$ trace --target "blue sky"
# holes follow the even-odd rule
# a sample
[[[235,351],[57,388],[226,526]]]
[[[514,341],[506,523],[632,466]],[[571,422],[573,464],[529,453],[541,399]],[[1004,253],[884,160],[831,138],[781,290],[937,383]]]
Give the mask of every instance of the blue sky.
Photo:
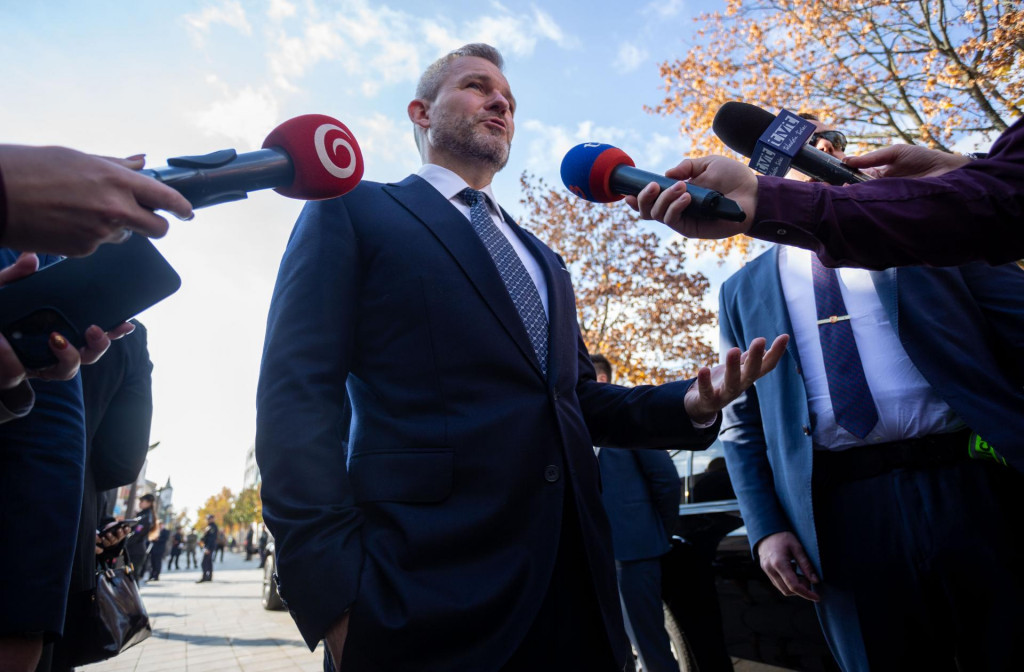
[[[506,72],[517,101],[517,130],[508,167],[494,181],[497,199],[514,214],[520,212],[518,177],[525,169],[559,186],[558,168],[565,151],[579,142],[595,140],[621,146],[640,167],[661,172],[685,156],[687,141],[679,136],[677,119],[647,114],[642,106],[657,104],[662,94],[657,64],[681,54],[695,14],[717,4],[665,0],[648,4],[600,1],[519,2],[312,0],[108,2],[1,3],[0,13],[0,142],[65,145],[95,153],[123,156],[145,151],[150,167],[165,165],[167,158],[233,147],[241,152],[257,149],[274,125],[303,113],[323,113],[345,122],[361,144],[368,180],[395,181],[415,170],[419,162],[405,110],[420,71],[436,57],[466,42],[486,41],[503,50]],[[177,505],[193,509],[224,484],[237,491],[242,481],[245,451],[254,439],[255,392],[266,313],[279,260],[301,203],[262,191],[243,201],[200,210],[193,222],[173,222],[170,234],[156,245],[183,277],[182,290],[140,317],[149,327],[155,403],[152,439],[162,443],[150,456],[148,477],[160,483],[171,477]],[[711,259],[693,266],[723,275]]]

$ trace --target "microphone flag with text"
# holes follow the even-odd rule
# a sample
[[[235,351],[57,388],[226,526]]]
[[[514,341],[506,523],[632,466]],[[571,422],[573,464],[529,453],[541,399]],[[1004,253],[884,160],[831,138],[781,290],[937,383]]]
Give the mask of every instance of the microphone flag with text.
[[[654,173],[637,169],[632,159],[619,148],[607,144],[595,143],[584,143],[572,148],[564,157],[561,166],[561,177],[567,189],[579,197],[593,202],[606,203],[618,201],[625,195],[636,195],[651,182],[656,182],[664,190],[679,181]],[[736,202],[724,197],[721,193],[686,182],[687,192],[691,194],[692,201],[685,211],[688,215],[709,219],[722,219],[732,221],[743,221],[746,216]]]
[[[870,176],[845,164],[835,157],[806,143],[815,130],[814,124],[784,109],[776,116],[761,108],[747,103],[733,101],[723,104],[716,114],[712,126],[714,132],[729,148],[751,159],[750,167],[765,175],[784,176],[790,167],[820,181],[834,185],[853,184],[871,180]]]
[[[261,150],[239,154],[232,148],[197,156],[185,156],[169,159],[166,167],[138,171],[157,180],[176,190],[189,200],[195,209],[247,198],[247,192],[271,188],[287,197],[303,200],[321,200],[340,196],[354,189],[363,176],[363,160],[356,138],[343,123],[326,115],[308,114],[289,119],[278,126],[266,137]]]

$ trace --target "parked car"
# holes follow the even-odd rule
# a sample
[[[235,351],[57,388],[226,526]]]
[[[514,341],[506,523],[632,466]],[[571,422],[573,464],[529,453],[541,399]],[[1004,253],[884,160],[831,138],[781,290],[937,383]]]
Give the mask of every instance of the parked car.
[[[275,544],[272,536],[268,542],[266,549],[266,556],[263,569],[262,592],[262,605],[265,610],[281,610],[285,608],[283,601],[279,595],[276,581],[274,575],[276,564]]]
[[[737,500],[725,468],[724,451],[719,441],[703,452],[681,451],[672,456],[680,474],[683,493],[678,529],[672,551],[663,559],[663,594],[667,628],[682,670],[689,672],[715,672],[733,669],[730,660],[737,658],[805,672],[839,672],[821,632],[813,605],[803,599],[780,595],[752,557]]]

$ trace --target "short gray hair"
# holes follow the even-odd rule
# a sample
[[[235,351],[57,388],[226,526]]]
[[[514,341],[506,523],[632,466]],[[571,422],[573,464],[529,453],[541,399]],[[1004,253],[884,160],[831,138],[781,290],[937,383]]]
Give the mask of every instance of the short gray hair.
[[[419,80],[415,94],[415,99],[433,102],[436,98],[442,84],[448,75],[451,65],[459,57],[477,57],[485,59],[495,65],[499,71],[503,71],[504,61],[499,51],[492,46],[484,43],[471,43],[454,50],[436,60],[424,71]],[[421,128],[414,124],[414,139],[418,150],[422,152],[421,137],[423,132]]]
[[[447,76],[452,63],[459,57],[478,57],[490,61],[502,72],[504,64],[503,58],[496,48],[490,45],[482,43],[471,43],[463,46],[450,52],[433,62],[422,74],[417,86],[415,98],[433,102],[436,98],[441,85]]]

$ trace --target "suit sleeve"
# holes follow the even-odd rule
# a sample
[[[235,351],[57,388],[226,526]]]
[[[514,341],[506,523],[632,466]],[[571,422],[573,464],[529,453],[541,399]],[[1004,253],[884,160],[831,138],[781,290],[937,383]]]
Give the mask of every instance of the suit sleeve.
[[[582,337],[577,330],[579,375],[576,389],[593,445],[626,448],[646,448],[703,450],[709,447],[717,438],[721,420],[721,413],[712,426],[703,429],[695,428],[685,410],[684,403],[685,394],[695,379],[667,383],[657,386],[645,385],[628,388],[612,384],[596,382],[596,375]]]
[[[149,361],[146,329],[137,323],[136,330],[110,347],[124,350],[125,369],[122,383],[106,408],[101,421],[93,434],[91,464],[97,490],[107,490],[132,482],[140,473],[148,452],[153,407],[151,373],[153,364]],[[94,366],[104,366],[104,362],[114,353],[109,353]]]
[[[1024,118],[1012,125],[995,143],[989,156],[937,177],[917,179],[887,178],[844,187],[796,182],[782,178],[758,177],[758,205],[749,235],[772,242],[806,248],[815,252],[829,266],[857,266],[874,269],[908,265],[956,266],[976,260],[1000,265],[1024,257]]]
[[[633,451],[635,458],[638,462],[643,473],[654,503],[664,528],[667,537],[671,537],[675,532],[678,525],[679,507],[681,500],[681,485],[678,472],[668,452],[659,450]]]
[[[723,410],[721,434],[729,475],[739,503],[752,551],[760,540],[771,534],[792,529],[781,507],[774,486],[774,477],[768,458],[767,444],[757,394],[756,386],[752,386]],[[720,353],[746,342],[741,325],[735,325],[730,309],[727,287],[723,286],[720,296]]]
[[[280,593],[311,650],[331,625],[340,618],[356,599],[363,554],[360,532],[363,517],[354,502],[346,468],[346,441],[348,430],[345,385],[352,358],[359,264],[356,237],[342,198],[306,205],[285,251],[270,308],[257,397],[256,455],[263,481],[262,494],[265,521],[275,537]]]

